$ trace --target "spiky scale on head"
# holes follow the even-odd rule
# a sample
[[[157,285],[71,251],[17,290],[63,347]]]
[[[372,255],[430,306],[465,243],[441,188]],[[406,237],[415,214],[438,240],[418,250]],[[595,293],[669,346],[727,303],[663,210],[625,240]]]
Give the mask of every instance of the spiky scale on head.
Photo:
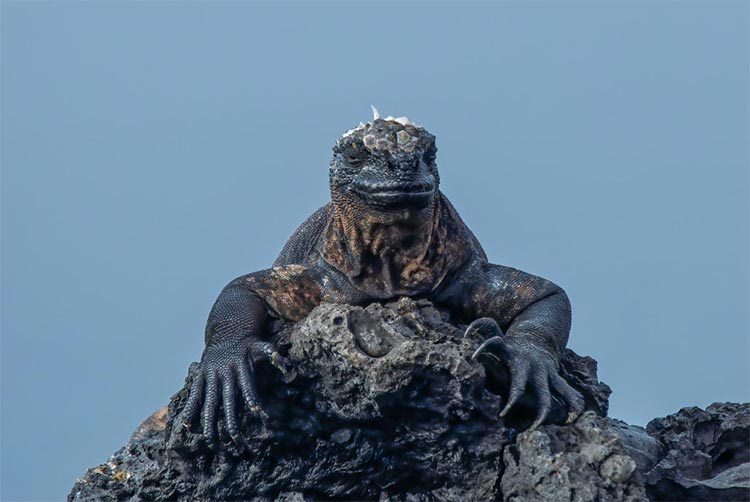
[[[371,152],[387,152],[393,155],[401,153],[411,154],[420,148],[425,151],[430,150],[435,150],[434,143],[435,137],[423,128],[412,122],[406,117],[391,117],[381,118],[377,108],[373,107],[373,121],[366,123],[361,123],[356,127],[345,132],[338,141],[334,150],[344,148],[353,144],[360,144]]]

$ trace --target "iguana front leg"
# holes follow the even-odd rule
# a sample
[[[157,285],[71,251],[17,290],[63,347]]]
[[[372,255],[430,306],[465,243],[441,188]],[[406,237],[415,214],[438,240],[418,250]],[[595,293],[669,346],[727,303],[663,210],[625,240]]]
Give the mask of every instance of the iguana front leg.
[[[262,336],[268,315],[290,320],[299,320],[308,314],[321,300],[321,279],[317,270],[299,265],[290,265],[270,269],[239,277],[225,287],[214,304],[208,319],[205,335],[206,346],[200,362],[200,372],[193,381],[187,401],[181,416],[181,422],[189,427],[200,410],[204,437],[209,444],[213,444],[216,437],[217,411],[222,404],[227,430],[235,443],[243,447],[245,442],[239,432],[237,414],[242,408],[242,403],[237,402],[236,394],[241,395],[250,412],[265,420],[255,388],[253,364],[260,359],[267,359],[278,369],[284,373],[288,372],[288,361]]]
[[[538,411],[531,428],[536,428],[544,422],[551,408],[551,388],[561,395],[568,404],[570,420],[583,410],[583,398],[559,374],[559,363],[568,339],[571,323],[571,312],[569,300],[563,290],[549,281],[512,268],[491,264],[476,258],[464,267],[438,300],[446,302],[468,319],[474,319],[467,331],[478,331],[490,337],[475,352],[474,357],[491,348],[497,347],[511,374],[511,382],[506,405],[499,416],[505,416],[530,385],[537,398]]]

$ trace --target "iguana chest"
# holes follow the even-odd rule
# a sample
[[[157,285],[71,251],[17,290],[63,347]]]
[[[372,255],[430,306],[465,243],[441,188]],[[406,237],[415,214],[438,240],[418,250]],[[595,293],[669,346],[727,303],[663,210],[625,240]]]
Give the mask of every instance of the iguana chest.
[[[445,278],[464,263],[471,254],[471,248],[466,239],[462,239],[459,231],[448,221],[435,220],[428,228],[411,229],[397,226],[378,228],[367,228],[364,232],[360,226],[332,219],[324,231],[318,248],[319,256],[329,267],[345,278],[353,288],[373,299],[387,299],[400,296],[418,297],[428,295],[441,285]]]

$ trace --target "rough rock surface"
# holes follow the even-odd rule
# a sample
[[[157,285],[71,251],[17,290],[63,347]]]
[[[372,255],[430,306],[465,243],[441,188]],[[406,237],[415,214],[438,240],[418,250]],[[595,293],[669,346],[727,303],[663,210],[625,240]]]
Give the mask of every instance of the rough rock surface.
[[[750,406],[730,403],[710,405],[705,411],[696,407],[684,408],[675,414],[653,420],[647,426],[647,431],[659,439],[668,451],[647,474],[649,494],[656,499],[685,500],[750,500],[750,412]]]
[[[556,402],[548,424],[536,431],[522,432],[533,419],[533,401],[522,403],[506,419],[498,419],[508,379],[501,366],[490,374],[469,356],[482,340],[463,336],[465,326],[457,326],[427,302],[405,299],[386,305],[374,304],[364,308],[341,305],[321,305],[300,323],[275,325],[273,338],[294,364],[297,375],[286,383],[271,367],[258,367],[259,390],[270,418],[266,425],[244,416],[241,428],[251,447],[242,452],[230,441],[221,419],[219,429],[222,445],[213,449],[203,441],[198,424],[190,430],[174,422],[183,405],[197,366],[192,365],[184,388],[171,399],[165,431],[146,424],[106,463],[91,469],[75,483],[68,500],[410,500],[592,500],[743,500],[747,498],[748,405],[715,405],[704,411],[694,408],[650,423],[647,431],[606,417],[609,387],[597,380],[595,361],[566,350],[561,374],[584,395],[587,412],[572,424],[564,425],[565,410]]]
[[[505,471],[502,478],[502,494],[507,501],[559,501],[647,500],[642,480],[635,473],[638,464],[628,453],[617,431],[613,430],[606,418],[598,417],[593,412],[586,412],[573,424],[566,426],[546,426],[537,431],[521,433],[514,444],[508,446],[504,452]]]

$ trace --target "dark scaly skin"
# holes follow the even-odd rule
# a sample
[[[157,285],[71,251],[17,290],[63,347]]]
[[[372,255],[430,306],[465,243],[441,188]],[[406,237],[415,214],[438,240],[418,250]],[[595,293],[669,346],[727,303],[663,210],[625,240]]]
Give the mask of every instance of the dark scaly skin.
[[[207,323],[200,375],[194,382],[181,420],[189,427],[200,413],[205,439],[214,444],[218,409],[222,404],[227,428],[236,444],[246,444],[237,426],[237,414],[246,405],[252,414],[265,419],[254,385],[253,364],[260,359],[267,359],[282,372],[288,372],[290,363],[262,338],[268,318],[302,319],[320,302],[363,304],[405,296],[425,298],[450,311],[458,318],[472,321],[467,331],[476,330],[489,337],[475,355],[496,346],[512,373],[509,401],[500,416],[504,416],[528,387],[537,395],[538,411],[532,429],[543,423],[551,407],[551,389],[567,400],[571,420],[582,411],[582,398],[558,373],[560,356],[567,342],[571,321],[570,303],[563,290],[547,280],[514,269],[489,263],[480,245],[445,196],[438,190],[439,176],[435,162],[436,146],[431,133],[402,119],[376,119],[345,134],[336,143],[330,169],[331,202],[314,213],[294,233],[271,268],[237,278],[225,287],[213,306]]]

